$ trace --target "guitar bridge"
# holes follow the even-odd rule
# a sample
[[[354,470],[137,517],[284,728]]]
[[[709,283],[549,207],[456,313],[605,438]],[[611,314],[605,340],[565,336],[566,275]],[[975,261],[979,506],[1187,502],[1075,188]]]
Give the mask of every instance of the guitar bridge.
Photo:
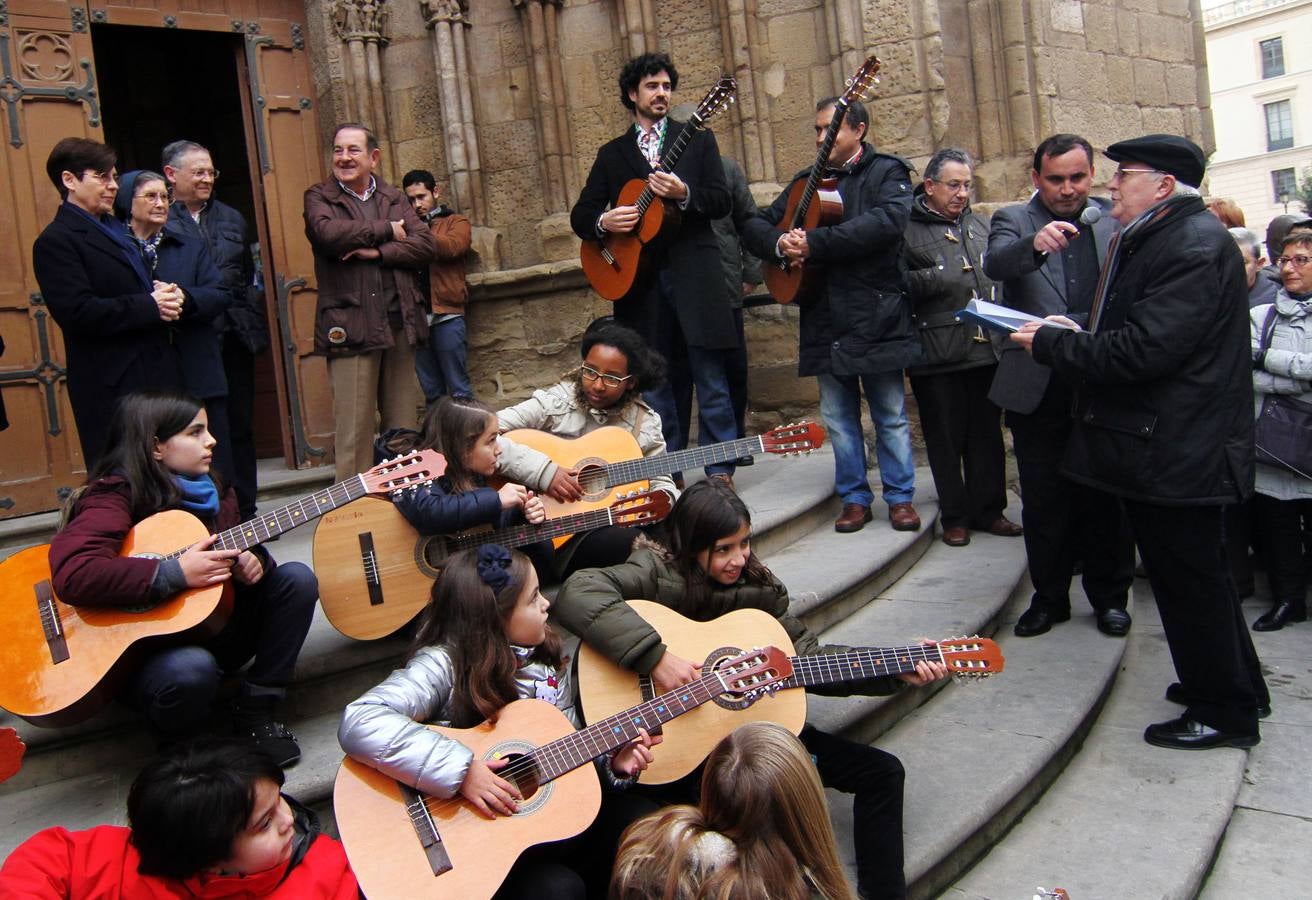
[[[38,614],[40,618],[45,638],[53,663],[57,664],[69,660],[70,656],[60,614],[50,582],[47,578],[34,585]]]
[[[424,795],[402,784],[400,789],[409,816],[426,855],[433,873],[435,877],[453,869],[453,865],[441,839],[434,821],[426,805]]]
[[[384,601],[372,532],[365,531],[360,533],[358,537],[361,550],[361,559],[371,606],[383,605]]]

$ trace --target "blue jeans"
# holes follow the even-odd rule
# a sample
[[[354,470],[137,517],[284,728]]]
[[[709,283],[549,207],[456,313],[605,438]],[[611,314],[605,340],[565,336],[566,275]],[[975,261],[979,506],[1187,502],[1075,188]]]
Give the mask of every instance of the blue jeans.
[[[473,397],[468,373],[465,317],[462,315],[431,325],[427,342],[416,348],[415,368],[426,402],[429,407],[446,394],[461,399],[469,399]]]
[[[902,371],[855,376],[818,375],[821,412],[835,456],[835,489],[843,502],[870,506],[873,502],[873,493],[867,477],[867,460],[860,405],[861,391],[863,387],[876,434],[876,455],[883,488],[882,497],[888,505],[912,501],[914,494],[915,475],[909,427],[905,407],[905,392]]]

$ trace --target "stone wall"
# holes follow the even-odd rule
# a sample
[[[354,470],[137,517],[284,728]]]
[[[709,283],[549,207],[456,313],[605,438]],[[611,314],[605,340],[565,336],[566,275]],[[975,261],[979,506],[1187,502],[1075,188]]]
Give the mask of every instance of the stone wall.
[[[1028,194],[1030,157],[1039,139],[1057,131],[1077,131],[1099,147],[1146,131],[1173,131],[1213,147],[1199,0],[400,0],[382,0],[388,11],[381,47],[382,134],[390,177],[413,167],[431,168],[442,180],[461,166],[481,167],[480,213],[469,202],[486,251],[473,284],[470,324],[471,365],[479,394],[499,403],[513,401],[572,367],[582,328],[609,305],[590,294],[577,267],[577,244],[565,218],[599,146],[631,123],[617,96],[616,75],[626,58],[647,48],[668,50],[681,71],[678,102],[695,102],[724,70],[740,79],[739,103],[712,122],[722,149],[742,162],[758,197],[769,198],[791,174],[814,161],[813,108],[818,97],[835,94],[866,54],[876,53],[884,65],[870,109],[875,143],[921,165],[938,146],[960,145],[981,159],[975,178],[981,203],[1021,200]],[[796,311],[769,306],[747,313],[753,405],[764,425],[814,407],[815,384],[795,379]],[[306,5],[322,128],[364,107],[340,33],[331,23],[334,7],[375,0],[312,0]],[[452,163],[451,111],[444,108],[441,77],[465,79],[477,142],[472,163]],[[435,21],[466,41],[463,71],[440,52]]]

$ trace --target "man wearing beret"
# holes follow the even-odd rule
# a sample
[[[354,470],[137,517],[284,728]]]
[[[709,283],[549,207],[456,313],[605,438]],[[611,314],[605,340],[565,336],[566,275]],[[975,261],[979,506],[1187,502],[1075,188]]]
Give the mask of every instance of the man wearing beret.
[[[1258,718],[1269,710],[1269,693],[1229,575],[1222,537],[1222,509],[1251,495],[1254,481],[1253,415],[1246,275],[1241,254],[1222,224],[1208,212],[1197,191],[1207,163],[1199,146],[1179,136],[1155,134],[1113,144],[1104,154],[1119,165],[1109,184],[1113,215],[1124,227],[1110,243],[1085,331],[1060,315],[1027,326],[1011,338],[1076,386],[1075,423],[1062,470],[1072,480],[1121,497],[1152,587],[1179,681],[1166,690],[1167,699],[1185,706],[1183,716],[1147,727],[1145,741],[1176,750],[1255,746],[1259,741]]]

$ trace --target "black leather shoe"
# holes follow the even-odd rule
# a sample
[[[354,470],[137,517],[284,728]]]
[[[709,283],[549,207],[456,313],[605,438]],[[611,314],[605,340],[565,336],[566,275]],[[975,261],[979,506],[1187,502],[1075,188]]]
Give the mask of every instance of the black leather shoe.
[[[1263,632],[1278,631],[1291,622],[1304,622],[1307,618],[1306,603],[1301,604],[1290,601],[1280,601],[1275,603],[1271,610],[1257,619],[1252,626],[1253,631]]]
[[[1176,682],[1170,684],[1166,690],[1165,695],[1165,699],[1170,702],[1184,706],[1188,706],[1191,702],[1180,683]],[[1257,715],[1259,719],[1265,719],[1270,716],[1272,709],[1270,704],[1257,706]]]
[[[1098,630],[1107,635],[1117,637],[1122,637],[1129,633],[1132,621],[1130,616],[1125,610],[1112,608],[1099,611],[1096,617]]]
[[[1041,608],[1032,606],[1020,616],[1014,628],[1014,634],[1019,637],[1028,637],[1041,635],[1049,631],[1054,624],[1069,621],[1071,612],[1053,613]]]
[[[1180,717],[1175,719],[1148,726],[1144,734],[1145,741],[1152,745],[1171,749],[1202,750],[1223,747],[1248,748],[1260,743],[1260,735],[1223,732],[1186,717]]]

